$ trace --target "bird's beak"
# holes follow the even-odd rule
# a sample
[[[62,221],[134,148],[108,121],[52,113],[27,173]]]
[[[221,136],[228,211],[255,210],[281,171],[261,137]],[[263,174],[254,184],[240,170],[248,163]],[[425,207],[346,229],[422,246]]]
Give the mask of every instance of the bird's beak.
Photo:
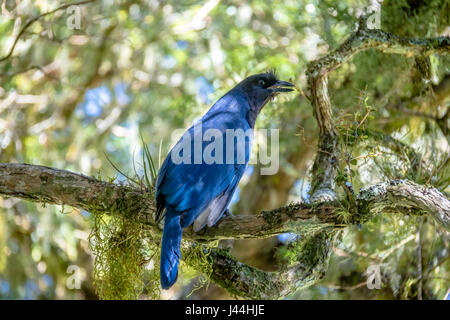
[[[276,83],[269,87],[268,88],[272,93],[285,92],[290,92],[295,90],[291,88],[296,86],[295,85],[289,82],[285,81],[277,81]]]

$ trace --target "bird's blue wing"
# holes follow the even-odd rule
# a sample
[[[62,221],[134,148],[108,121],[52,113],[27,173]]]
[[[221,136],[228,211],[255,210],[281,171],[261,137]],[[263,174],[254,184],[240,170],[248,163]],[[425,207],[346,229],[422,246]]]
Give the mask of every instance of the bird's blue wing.
[[[246,166],[240,166],[236,167],[236,171],[232,181],[225,191],[214,199],[195,219],[193,228],[195,232],[197,232],[207,225],[210,227],[216,224],[220,219],[224,213],[230,202],[241,178],[245,170]]]
[[[224,156],[223,163],[205,163],[203,157],[201,163],[194,164],[194,158],[191,153],[191,163],[174,163],[171,156],[175,148],[171,150],[162,167],[157,182],[157,197],[160,203],[163,199],[165,207],[170,206],[173,212],[181,215],[181,227],[189,226],[197,218],[201,216],[200,221],[193,226],[197,231],[207,224],[211,226],[220,218],[228,205],[246,167],[250,154],[251,140],[246,137],[245,152],[245,163],[237,163],[237,141],[233,141],[234,155],[234,163],[226,163],[226,139],[225,135],[226,129],[235,126],[240,128],[245,127],[246,123],[238,123],[234,115],[230,114],[221,114],[208,118],[207,122],[203,123],[204,130],[212,128],[220,131],[223,135]],[[210,142],[202,141],[203,151]],[[194,140],[191,135],[191,150],[194,150]],[[188,132],[193,133],[192,127]],[[188,137],[185,135],[182,139]],[[181,139],[178,144],[182,143]]]

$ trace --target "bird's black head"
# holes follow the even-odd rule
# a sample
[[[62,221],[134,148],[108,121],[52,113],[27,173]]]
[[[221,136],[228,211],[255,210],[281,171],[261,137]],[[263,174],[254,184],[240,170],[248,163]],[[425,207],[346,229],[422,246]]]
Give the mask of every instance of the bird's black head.
[[[278,80],[274,71],[269,71],[269,72],[253,75],[248,77],[239,83],[235,88],[235,89],[239,90],[245,94],[250,104],[249,121],[251,126],[253,126],[259,113],[266,103],[279,93],[293,91],[292,87],[296,87],[292,83],[285,81]]]

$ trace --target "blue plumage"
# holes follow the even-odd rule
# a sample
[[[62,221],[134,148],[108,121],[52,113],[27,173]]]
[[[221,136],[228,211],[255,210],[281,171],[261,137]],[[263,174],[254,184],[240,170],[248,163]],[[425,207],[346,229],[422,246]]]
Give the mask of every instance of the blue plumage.
[[[222,217],[244,172],[250,157],[252,138],[251,134],[258,114],[264,105],[278,92],[293,91],[285,87],[293,85],[287,82],[278,81],[273,73],[264,73],[248,77],[236,86],[215,103],[199,122],[190,127],[180,140],[169,153],[160,169],[156,185],[157,219],[165,212],[165,221],[161,249],[161,284],[164,289],[171,287],[177,278],[178,267],[180,256],[180,246],[183,228],[194,223],[194,231],[198,231],[207,225],[211,227]],[[242,137],[242,139],[236,138],[232,134]]]

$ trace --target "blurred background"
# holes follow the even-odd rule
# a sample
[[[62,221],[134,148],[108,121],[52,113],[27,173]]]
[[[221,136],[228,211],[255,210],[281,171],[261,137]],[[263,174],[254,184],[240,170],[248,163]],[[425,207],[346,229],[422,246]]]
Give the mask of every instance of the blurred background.
[[[125,173],[131,173],[143,155],[140,133],[158,164],[176,140],[175,129],[186,129],[226,92],[246,76],[275,68],[280,79],[292,81],[301,88],[306,88],[304,71],[307,63],[338,47],[354,29],[358,16],[371,7],[378,13],[380,28],[401,36],[422,38],[449,34],[449,0],[385,0],[381,2],[357,0],[210,1],[111,1],[83,1],[77,6],[43,15],[69,2],[45,0],[2,0],[0,20],[0,162],[22,162],[59,168],[119,182],[127,180],[107,162],[105,154]],[[409,178],[422,183],[429,183],[448,195],[450,180],[448,114],[450,86],[449,56],[431,55],[428,72],[413,58],[369,50],[358,55],[330,75],[329,84],[336,121],[342,123],[356,121],[372,110],[366,126],[392,136],[424,155],[432,168],[432,175],[425,177],[419,173],[412,177],[401,158],[385,150],[375,150],[376,142],[350,152],[360,159],[352,165],[353,185],[356,191],[363,186],[393,178]],[[348,228],[339,247],[334,249],[327,275],[319,284],[292,294],[290,299],[443,299],[450,288],[449,234],[426,217],[382,214],[366,224]],[[88,239],[92,225],[91,213],[50,205],[44,206],[14,199],[0,198],[0,299],[98,299],[93,283],[93,259]],[[262,176],[251,166],[241,182],[231,208],[234,214],[249,214],[282,206],[292,201],[307,201],[310,181],[309,171],[316,152],[318,129],[308,100],[301,94],[289,94],[267,105],[257,120],[257,128],[280,128],[280,170],[276,175]],[[225,242],[239,260],[265,270],[277,270],[277,250],[296,237],[290,233],[267,239]],[[202,282],[198,273],[184,269],[176,286],[160,295],[164,299],[228,299],[232,297],[212,283],[194,291]],[[372,264],[381,265],[382,287],[378,290],[367,289],[365,271]],[[76,266],[82,280],[80,289],[70,289],[67,283],[73,271],[69,266]],[[38,18],[20,32],[34,16]],[[419,273],[418,258],[423,266]]]

